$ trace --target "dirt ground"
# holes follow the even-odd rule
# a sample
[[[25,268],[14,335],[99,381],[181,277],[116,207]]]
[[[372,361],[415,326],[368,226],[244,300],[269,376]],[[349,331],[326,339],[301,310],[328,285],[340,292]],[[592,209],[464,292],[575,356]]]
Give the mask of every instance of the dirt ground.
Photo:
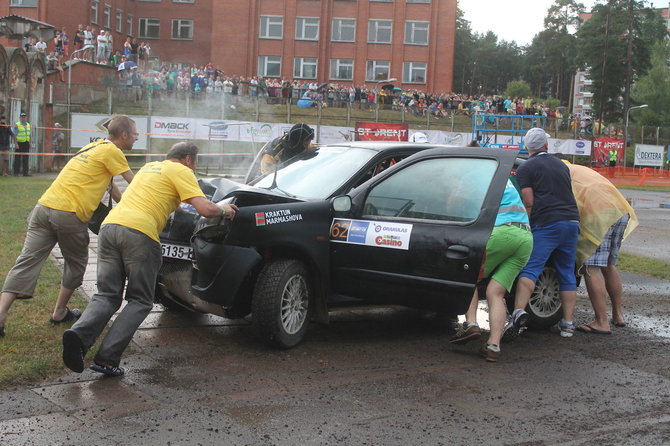
[[[478,342],[457,348],[448,344],[449,332],[442,321],[414,311],[395,309],[351,309],[335,312],[330,326],[311,325],[304,343],[289,351],[267,349],[255,339],[248,321],[232,321],[212,316],[169,313],[156,309],[144,323],[123,363],[129,369],[125,378],[103,378],[87,369],[83,374],[65,373],[55,381],[0,394],[0,445],[54,444],[59,445],[136,444],[345,445],[477,445],[482,443],[506,445],[670,444],[670,320],[669,283],[625,273],[628,327],[616,329],[611,336],[577,334],[568,340],[547,332],[528,332],[504,347],[500,363],[488,364],[477,355]],[[590,306],[582,288],[576,318],[584,323],[590,318]]]

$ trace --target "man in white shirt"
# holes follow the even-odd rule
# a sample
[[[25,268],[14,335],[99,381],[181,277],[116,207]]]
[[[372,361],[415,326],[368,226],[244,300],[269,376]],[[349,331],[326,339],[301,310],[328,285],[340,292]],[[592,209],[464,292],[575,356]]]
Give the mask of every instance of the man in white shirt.
[[[105,56],[108,39],[105,30],[101,29],[99,34],[96,39],[97,41],[97,49],[96,58],[98,64],[105,64],[106,62]]]

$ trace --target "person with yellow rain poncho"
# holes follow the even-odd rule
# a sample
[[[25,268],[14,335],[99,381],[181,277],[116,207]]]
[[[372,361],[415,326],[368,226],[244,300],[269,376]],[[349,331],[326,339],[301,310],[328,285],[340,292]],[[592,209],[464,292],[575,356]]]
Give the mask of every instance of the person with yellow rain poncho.
[[[590,168],[572,164],[564,160],[570,171],[572,187],[580,215],[580,230],[577,248],[577,265],[581,265],[579,272],[583,274],[595,315],[593,322],[576,327],[578,331],[594,334],[611,334],[610,320],[607,315],[606,295],[609,295],[612,305],[612,316],[611,323],[618,327],[626,326],[622,305],[623,290],[620,276],[616,266],[621,242],[640,224],[633,209],[623,196],[609,180]]]

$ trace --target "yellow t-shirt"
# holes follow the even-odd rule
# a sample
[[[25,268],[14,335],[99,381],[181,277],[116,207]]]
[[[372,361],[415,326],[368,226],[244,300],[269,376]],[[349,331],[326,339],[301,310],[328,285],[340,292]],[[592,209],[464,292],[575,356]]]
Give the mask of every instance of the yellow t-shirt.
[[[181,163],[166,160],[148,163],[138,171],[133,180],[124,193],[120,202],[108,215],[103,224],[116,224],[135,229],[145,234],[154,240],[160,242],[158,235],[165,225],[169,214],[175,210],[180,202],[196,197],[204,197],[192,170]]]
[[[117,175],[130,170],[128,163],[122,151],[115,145],[107,140],[101,140],[90,144],[82,149],[92,148],[73,157],[65,166],[56,179],[37,202],[42,205],[50,208],[68,212],[74,212],[82,222],[88,222],[101,199],[113,176]]]

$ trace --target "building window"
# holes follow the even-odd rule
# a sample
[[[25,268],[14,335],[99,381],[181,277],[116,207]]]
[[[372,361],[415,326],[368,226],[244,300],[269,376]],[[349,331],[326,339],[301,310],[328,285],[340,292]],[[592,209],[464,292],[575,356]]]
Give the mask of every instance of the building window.
[[[141,38],[158,39],[160,36],[160,19],[152,18],[139,18],[139,37]]]
[[[115,23],[115,30],[120,33],[122,32],[123,12],[123,11],[118,9],[116,10]]]
[[[91,22],[94,24],[98,24],[98,18],[99,0],[92,0],[91,3]]]
[[[127,33],[129,36],[133,36],[133,29],[134,15],[130,14],[128,14],[127,17]]]
[[[172,0],[174,4],[175,3],[191,3],[191,4],[195,3],[195,0]]]
[[[368,0],[371,2],[393,2],[393,0]]]
[[[335,42],[354,42],[355,38],[356,20],[351,18],[336,18],[332,20],[332,33],[331,40]]]
[[[431,3],[431,0],[406,0],[408,4],[409,3]]]
[[[294,71],[293,78],[312,79],[316,79],[317,75],[317,58],[295,58],[294,63]]]
[[[353,59],[331,59],[330,72],[330,79],[335,80],[353,80],[353,69],[354,63]]]
[[[281,56],[259,56],[258,75],[265,77],[280,77],[281,71]]]
[[[103,26],[106,28],[110,28],[111,24],[111,6],[106,4],[104,5],[103,16]]]
[[[425,84],[426,80],[427,64],[424,62],[404,62],[403,67],[403,83]]]
[[[368,39],[368,43],[381,43],[390,44],[392,41],[392,20],[382,20],[372,19],[369,20]]]
[[[429,22],[410,21],[406,21],[405,26],[405,44],[416,45],[428,45]]]
[[[296,20],[296,40],[318,40],[319,34],[320,18],[304,17],[297,17]]]
[[[390,61],[368,60],[366,66],[366,81],[379,81],[389,79],[390,73]]]
[[[172,19],[172,40],[193,40],[193,20],[189,19]]]
[[[283,17],[279,16],[260,16],[260,24],[259,37],[265,39],[282,39],[283,35]]]
[[[12,7],[37,7],[38,5],[38,0],[10,0],[10,2],[9,6]]]

